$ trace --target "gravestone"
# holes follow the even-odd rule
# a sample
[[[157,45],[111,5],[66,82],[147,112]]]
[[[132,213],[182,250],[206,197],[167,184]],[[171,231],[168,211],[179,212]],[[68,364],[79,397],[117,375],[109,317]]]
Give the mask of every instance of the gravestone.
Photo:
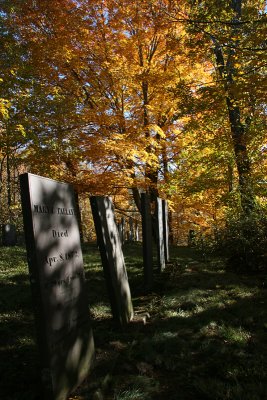
[[[125,241],[125,220],[123,216],[121,219],[121,220],[118,225],[119,236],[121,241],[122,246],[123,245]]]
[[[139,239],[139,228],[137,220],[135,223],[135,241],[137,241],[138,243]]]
[[[86,286],[77,217],[74,193],[71,185],[27,173],[20,176],[21,196],[25,235],[30,279],[37,332],[37,338],[40,354],[43,398],[51,400],[65,400],[69,394],[86,378],[94,358],[94,343],[89,315]]]
[[[165,268],[165,261],[164,240],[163,218],[162,200],[161,198],[157,198],[156,209],[156,217],[157,215],[156,221],[157,225],[156,229],[157,231],[156,236],[157,234],[157,250],[158,268],[161,273]]]
[[[133,310],[130,289],[119,234],[115,219],[113,205],[110,197],[92,196],[90,200],[97,238],[99,248],[110,301],[114,320],[121,326],[126,325],[133,317]]]
[[[129,235],[128,240],[131,242],[135,241],[134,240],[134,230],[133,219],[131,216],[129,219]]]
[[[152,220],[151,215],[150,200],[149,195],[145,193],[141,193],[141,204],[142,226],[142,234],[143,240],[142,244],[143,252],[144,274],[144,280],[146,288],[151,288],[153,284],[153,264],[152,241]]]
[[[168,211],[168,204],[167,200],[162,200],[162,205],[163,223],[163,230],[164,246],[165,263],[169,262],[169,230]]]
[[[119,233],[119,237],[122,245],[124,244],[125,226],[125,224],[123,216],[120,221],[120,222],[117,223],[117,228]]]
[[[3,225],[2,226],[2,242],[3,246],[15,246],[17,242],[16,228],[15,225],[11,224],[5,224]]]

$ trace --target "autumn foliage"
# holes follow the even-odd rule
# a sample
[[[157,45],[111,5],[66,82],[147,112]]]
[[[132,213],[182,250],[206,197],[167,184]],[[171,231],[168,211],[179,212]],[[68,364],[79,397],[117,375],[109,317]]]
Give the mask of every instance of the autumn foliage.
[[[188,230],[193,229],[202,233],[215,231],[224,222],[226,209],[239,207],[247,214],[254,211],[256,204],[265,205],[267,184],[266,169],[266,45],[267,23],[264,1],[240,0],[222,2],[149,0],[140,1],[118,0],[24,0],[12,0],[1,6],[2,39],[0,87],[0,116],[1,208],[8,206],[11,211],[5,218],[15,218],[18,199],[16,185],[18,172],[25,170],[73,183],[82,195],[101,194],[119,196],[118,208],[127,209],[134,199],[136,207],[140,206],[140,191],[149,191],[152,199],[159,195],[169,200],[172,212],[173,229],[175,240],[187,236]]]

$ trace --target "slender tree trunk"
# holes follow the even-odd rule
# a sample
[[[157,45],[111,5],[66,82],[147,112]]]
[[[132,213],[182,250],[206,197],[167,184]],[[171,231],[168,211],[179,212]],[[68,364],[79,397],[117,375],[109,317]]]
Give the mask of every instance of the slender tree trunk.
[[[135,186],[132,187],[132,192],[135,203],[137,208],[140,213],[141,213],[141,196],[139,191],[137,187]]]
[[[8,213],[9,221],[10,223],[12,219],[11,210],[12,200],[11,181],[11,175],[10,158],[9,151],[7,152],[6,161],[7,180],[7,199]]]
[[[4,166],[5,156],[4,156],[1,161],[0,164],[0,203],[2,199],[1,197],[3,189],[3,182]]]
[[[215,37],[212,37],[214,45],[214,51],[216,59],[217,69],[224,83],[225,98],[230,126],[231,132],[231,136],[238,175],[240,195],[241,205],[244,212],[248,214],[253,210],[255,203],[252,185],[251,174],[251,164],[248,152],[246,140],[246,131],[247,127],[246,124],[242,123],[240,100],[236,97],[235,92],[236,80],[238,79],[235,73],[235,60],[237,56],[236,52],[237,42],[230,43],[229,49],[227,54],[224,53],[220,44]],[[235,15],[234,16],[233,22],[239,21],[241,17],[242,5],[242,0],[232,0],[231,5]],[[239,24],[234,24],[232,31],[232,37],[238,34]]]
[[[79,201],[79,197],[78,188],[74,188],[74,200],[76,205],[77,211],[77,219],[79,230],[81,243],[84,243],[84,238],[82,226],[82,219],[80,205]],[[77,174],[77,165],[71,159],[71,157],[67,156],[65,160],[65,163],[73,178],[74,179],[76,178]]]
[[[80,235],[81,244],[82,243],[84,243],[84,238],[82,226],[82,221],[80,205],[79,200],[79,195],[76,189],[74,192],[75,201],[77,212],[77,219]]]
[[[233,185],[233,167],[230,162],[228,165],[228,187],[229,193],[233,191],[234,186]]]
[[[240,118],[240,108],[234,104],[237,104],[236,99],[227,97],[226,102],[228,110],[229,118],[231,129],[231,135],[234,149],[235,159],[236,164],[238,173],[239,184],[241,200],[241,204],[243,211],[247,214],[253,210],[254,206],[254,196],[252,187],[251,176],[251,164],[248,153],[246,142],[246,132],[244,124],[241,123]]]

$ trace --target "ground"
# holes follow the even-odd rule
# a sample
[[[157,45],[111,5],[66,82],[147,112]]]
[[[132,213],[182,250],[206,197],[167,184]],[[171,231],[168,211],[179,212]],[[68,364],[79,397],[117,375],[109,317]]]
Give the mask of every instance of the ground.
[[[267,398],[267,311],[266,307],[267,295],[264,275],[241,275],[225,269],[223,259],[214,256],[206,257],[191,248],[171,248],[171,259],[163,273],[159,274],[155,271],[155,284],[152,291],[146,291],[143,285],[142,252],[141,244],[125,244],[124,251],[135,314],[134,319],[124,331],[115,326],[111,316],[98,250],[95,245],[84,245],[84,261],[89,290],[88,295],[96,349],[96,358],[93,370],[86,380],[69,398],[79,400],[163,400],[217,400],[261,400]],[[25,250],[23,247],[1,247],[0,255],[1,290],[0,294],[1,314],[0,338],[1,392],[4,400],[34,400],[38,398],[38,355],[36,346]]]

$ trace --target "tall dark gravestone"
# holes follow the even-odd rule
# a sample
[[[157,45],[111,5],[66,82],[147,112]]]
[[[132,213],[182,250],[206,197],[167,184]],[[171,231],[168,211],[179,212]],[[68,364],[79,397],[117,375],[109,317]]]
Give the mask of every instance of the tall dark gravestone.
[[[135,241],[134,240],[134,230],[133,219],[131,216],[129,219],[129,235],[128,240],[131,242]]]
[[[168,204],[167,200],[162,200],[162,205],[163,223],[163,230],[164,246],[165,263],[169,262],[169,230],[168,211]]]
[[[110,197],[92,196],[90,200],[100,253],[109,296],[114,320],[121,326],[126,325],[133,318],[133,310],[130,289],[119,234],[115,219],[113,205]]]
[[[142,192],[141,197],[141,204],[142,226],[142,235],[143,239],[142,244],[143,252],[144,274],[144,283],[147,288],[151,288],[153,284],[153,264],[152,241],[152,221],[151,214],[150,199],[148,194]]]
[[[3,246],[14,246],[17,244],[17,240],[16,229],[15,225],[11,224],[6,224],[2,225],[2,242]]]
[[[118,230],[121,243],[123,245],[125,241],[125,220],[123,216],[120,221],[117,225]]]
[[[157,216],[157,251],[158,265],[159,271],[163,271],[165,268],[165,261],[164,242],[164,238],[163,217],[162,200],[161,198],[157,198],[156,214]]]
[[[30,278],[37,331],[37,337],[40,353],[43,398],[51,400],[65,400],[72,391],[86,378],[94,358],[94,343],[89,314],[83,263],[74,194],[72,187],[66,184],[31,174],[20,175],[21,196],[25,235]]]

